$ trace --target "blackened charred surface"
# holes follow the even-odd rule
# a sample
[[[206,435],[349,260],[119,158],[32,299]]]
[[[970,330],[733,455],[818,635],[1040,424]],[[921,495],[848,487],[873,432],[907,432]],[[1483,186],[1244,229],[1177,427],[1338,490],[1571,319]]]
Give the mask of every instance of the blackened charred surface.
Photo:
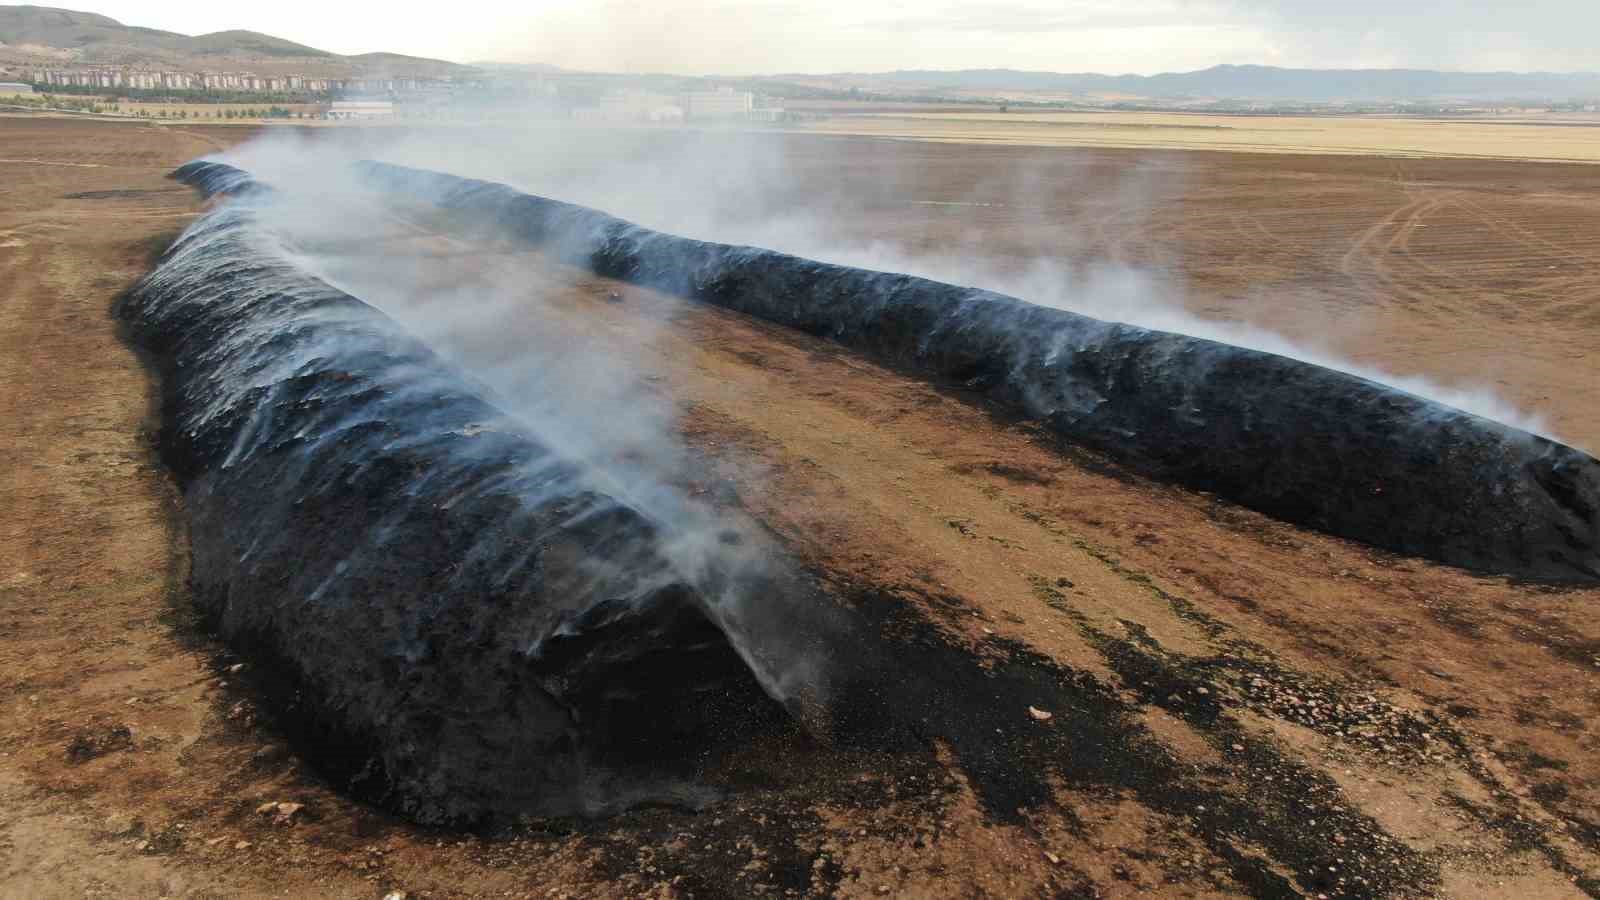
[[[552,248],[563,258],[605,275],[684,295],[829,338],[940,379],[963,383],[1038,419],[1068,440],[1105,451],[1147,472],[1219,494],[1279,518],[1391,550],[1480,571],[1533,579],[1584,581],[1600,580],[1600,462],[1579,450],[1364,379],[1277,355],[1089,318],[995,294],[907,276],[826,264],[757,248],[713,244],[655,232],[582,207],[518,193],[507,186],[369,162],[361,170],[379,184],[495,224],[508,234]]]
[[[651,551],[653,524],[584,485],[581,473],[549,453],[372,309],[263,257],[244,237],[248,220],[225,206],[184,238],[169,258],[120,310],[167,362],[167,452],[183,478],[195,535],[195,597],[217,630],[282,678],[273,690],[307,751],[356,790],[426,821],[452,821],[513,812],[596,812],[643,806],[620,821],[676,832],[658,806],[696,806],[707,799],[691,779],[713,769],[718,784],[760,801],[761,815],[788,810],[788,834],[808,829],[808,802],[882,803],[851,777],[866,770],[930,784],[935,805],[954,789],[935,748],[947,749],[991,819],[1020,825],[1066,790],[1135,801],[1204,844],[1236,886],[1259,896],[1394,894],[1432,884],[1433,870],[1344,800],[1335,784],[1249,735],[1220,707],[1184,717],[1218,748],[1246,748],[1203,772],[1178,759],[1139,722],[1143,705],[1162,703],[1152,690],[1190,690],[1199,677],[1174,665],[1149,639],[1125,642],[1106,654],[1122,684],[1069,668],[1007,640],[987,639],[975,653],[904,597],[861,585],[784,587],[818,599],[784,626],[823,635],[829,691],[802,718],[831,745],[810,740],[761,696],[691,586],[669,576]],[[826,860],[790,848],[770,862],[774,887],[827,886],[844,876]],[[685,852],[682,875],[716,895],[740,877]],[[770,748],[761,764],[739,767],[748,748]],[[719,838],[700,816],[694,830]]]
[[[1159,646],[1128,646],[1113,655],[1121,684],[1106,683],[1005,640],[990,639],[975,654],[899,595],[866,585],[835,586],[861,624],[860,653],[839,663],[832,746],[758,735],[729,768],[740,794],[688,820],[658,808],[631,811],[613,820],[570,824],[597,843],[601,873],[622,880],[641,870],[699,896],[748,896],[766,891],[826,894],[852,882],[825,849],[828,831],[815,812],[819,806],[862,811],[859,840],[883,840],[900,846],[938,840],[937,828],[967,786],[991,820],[1026,829],[1040,810],[1052,810],[1082,840],[1095,838],[1061,801],[1062,794],[1132,799],[1199,844],[1215,861],[1192,870],[1161,853],[1153,857],[1169,884],[1203,881],[1217,889],[1259,897],[1365,897],[1422,894],[1437,886],[1435,867],[1357,811],[1329,777],[1287,756],[1272,741],[1248,734],[1218,703],[1188,718],[1224,761],[1202,767],[1176,757],[1138,721],[1144,704],[1167,705],[1162,689],[1194,694],[1204,672],[1177,672]],[[1096,885],[1065,865],[1049,875],[1053,897]],[[947,749],[963,778],[958,781],[933,750]],[[1180,841],[1171,850],[1187,861],[1196,848]],[[1029,705],[1053,713],[1043,723],[1028,713]],[[1135,857],[1146,850],[1122,846],[1121,852]]]
[[[981,463],[965,463],[950,467],[952,472],[962,475],[971,475],[980,471],[995,475],[1017,484],[1047,486],[1053,483],[1054,479],[1050,473],[1032,470],[997,461]]]
[[[172,178],[199,191],[207,198],[222,194],[240,195],[268,190],[267,186],[257,181],[248,173],[235,167],[203,160],[196,160],[178,167],[172,174]]]
[[[948,747],[992,818],[1019,823],[1029,810],[1054,805],[1057,785],[1092,794],[1130,797],[1159,814],[1186,825],[1222,863],[1238,887],[1255,896],[1298,896],[1302,890],[1334,897],[1384,896],[1424,888],[1437,880],[1437,870],[1352,805],[1329,777],[1286,756],[1273,743],[1249,735],[1218,702],[1214,687],[1202,692],[1203,676],[1177,669],[1158,649],[1110,639],[1100,645],[1125,689],[1141,699],[1131,704],[1116,687],[1006,640],[990,639],[978,655],[957,648],[935,624],[910,611],[903,599],[868,587],[844,588],[853,609],[881,640],[835,672],[837,732],[841,746],[921,755],[930,744]],[[1137,720],[1143,704],[1164,706],[1186,719],[1225,756],[1226,764],[1201,771],[1176,757]],[[1046,722],[1033,718],[1028,707],[1052,713]],[[1267,863],[1293,874],[1292,882]]]
[[[708,748],[708,736],[725,745],[742,745],[756,737],[790,731],[790,719],[780,707],[766,698],[724,633],[696,607],[692,597],[679,594],[656,599],[660,612],[652,611],[642,628],[636,612],[604,603],[590,609],[571,631],[551,639],[531,667],[543,681],[561,685],[562,696],[583,715],[590,756],[602,764],[626,770],[690,773]]]
[[[530,813],[594,814],[645,801],[701,806],[715,794],[697,778],[705,756],[756,733],[792,727],[715,624],[707,602],[661,558],[659,525],[594,487],[584,473],[480,398],[467,382],[375,310],[295,270],[266,250],[247,204],[221,207],[196,224],[119,306],[119,314],[164,364],[163,456],[181,480],[193,537],[192,593],[206,620],[241,651],[273,665],[287,729],[332,778],[421,822],[463,822]],[[245,181],[224,179],[230,191],[252,193]]]
[[[63,194],[61,199],[78,200],[102,200],[139,199],[160,194],[181,191],[181,188],[166,188],[168,189],[149,190],[126,189],[82,191]]]
[[[1091,676],[1063,668],[1019,646],[994,641],[998,653],[990,657],[955,651],[948,638],[924,619],[907,615],[904,599],[870,589],[857,589],[851,593],[852,608],[884,639],[881,647],[842,665],[836,676],[835,732],[843,745],[907,751],[938,742],[949,746],[991,815],[1013,821],[1021,811],[1048,803],[1053,794],[1051,779],[1070,768],[1074,785],[1108,788],[1130,787],[1158,777],[1160,753],[1115,695]],[[1028,715],[1028,707],[1061,711],[1063,726],[1042,725]]]

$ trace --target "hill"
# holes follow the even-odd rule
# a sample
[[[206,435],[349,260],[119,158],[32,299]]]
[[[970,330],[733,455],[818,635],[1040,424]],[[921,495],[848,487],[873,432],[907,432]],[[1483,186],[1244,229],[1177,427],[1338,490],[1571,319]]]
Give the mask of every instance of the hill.
[[[194,36],[124,24],[103,15],[59,8],[25,5],[0,7],[0,49],[17,62],[32,57],[42,61],[117,64],[157,64],[186,69],[213,69],[236,63],[269,70],[287,65],[324,74],[361,71],[422,76],[435,76],[467,71],[468,67],[447,61],[382,52],[345,56],[258,32],[243,30],[229,30]]]
[[[229,30],[188,38],[186,49],[198,54],[256,54],[287,57],[334,57],[332,53],[268,35],[246,30]]]
[[[845,87],[899,94],[922,93],[931,95],[1044,93],[1087,96],[1119,96],[1159,99],[1211,99],[1319,102],[1352,101],[1378,102],[1400,101],[1520,99],[1565,99],[1600,96],[1600,73],[1459,72],[1407,69],[1297,69],[1255,65],[1221,65],[1201,70],[1144,76],[987,69],[950,71],[904,70],[881,73],[842,73],[820,76],[773,76],[815,83],[823,79]]]
[[[470,63],[477,68],[492,71],[517,72],[535,74],[557,74],[568,73],[572,71],[555,65],[539,62],[524,63],[518,62],[483,61]]]
[[[183,35],[155,29],[128,27],[108,17],[96,14],[56,8],[23,5],[19,6],[0,6],[0,43],[11,45],[33,45],[68,49],[89,47],[98,44],[135,44],[157,49],[171,49],[190,39]]]

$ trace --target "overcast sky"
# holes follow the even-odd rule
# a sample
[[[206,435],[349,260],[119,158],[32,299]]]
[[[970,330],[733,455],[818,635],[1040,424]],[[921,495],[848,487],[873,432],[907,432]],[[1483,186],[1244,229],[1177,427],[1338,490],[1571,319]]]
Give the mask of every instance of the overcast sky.
[[[195,34],[233,28],[252,29],[341,53],[386,50],[462,61],[546,62],[571,68],[710,74],[984,68],[1150,73],[1194,69],[1225,62],[1312,67],[1397,67],[1571,71],[1600,70],[1600,0],[1520,0],[1516,4],[1469,0],[981,0],[751,0],[739,3],[716,0],[517,0],[435,0],[425,3],[313,0],[231,3],[210,0],[80,0],[70,6],[101,13],[131,24]]]

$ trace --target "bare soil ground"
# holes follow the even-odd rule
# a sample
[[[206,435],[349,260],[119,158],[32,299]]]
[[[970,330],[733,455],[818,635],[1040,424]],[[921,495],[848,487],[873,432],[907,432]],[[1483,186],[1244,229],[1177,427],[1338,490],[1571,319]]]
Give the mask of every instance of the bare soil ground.
[[[826,138],[792,145],[788,165],[822,204],[841,210],[829,223],[840,245],[888,244],[899,255],[928,261],[953,260],[952,277],[961,279],[961,269],[1002,276],[1025,271],[1039,261],[1108,262],[1155,274],[1152,290],[1170,290],[1171,298],[1206,319],[1253,324],[1348,360],[1401,376],[1421,375],[1451,387],[1488,386],[1521,409],[1543,415],[1557,436],[1593,452],[1600,448],[1600,356],[1592,348],[1600,320],[1600,167],[1522,162],[1334,156],[1287,158],[1273,155],[1116,149],[961,146]],[[1113,299],[1100,312],[1122,318]]]
[[[1468,575],[1292,528],[1205,496],[1151,483],[1046,438],[953,389],[905,377],[802,335],[550,265],[530,252],[439,259],[439,277],[468,283],[513,268],[564,313],[540,323],[624,348],[680,407],[685,438],[717,463],[705,481],[842,584],[905,605],[1006,677],[1028,667],[1068,675],[1083,690],[1043,722],[1014,709],[1022,748],[1055,748],[1043,735],[1110,734],[1103,752],[1015,761],[1057,771],[1051,804],[997,811],[949,760],[811,751],[704,814],[648,809],[603,822],[539,822],[503,835],[423,831],[346,800],[295,757],[248,686],[250,667],[197,630],[186,606],[183,514],[147,443],[155,386],[106,313],[112,301],[196,209],[162,174],[242,131],[0,118],[0,418],[5,487],[0,526],[0,894],[8,896],[568,896],[1073,896],[1283,894],[1567,897],[1600,894],[1600,760],[1594,723],[1600,703],[1600,590],[1554,590]],[[1509,398],[1543,408],[1565,438],[1600,446],[1596,251],[1600,169],[1537,164],[1119,151],[1055,151],[1048,164],[1108,177],[1133,165],[1174,174],[1149,215],[1118,220],[1110,191],[1040,196],[1047,213],[914,205],[919,198],[972,196],[995,166],[1037,164],[1040,150],[851,142],[842,181],[897,172],[896,193],[878,193],[841,227],[937,248],[979,219],[992,258],[1026,260],[1055,234],[1090,230],[1071,252],[1159,261],[1188,279],[1195,310],[1332,334],[1331,344],[1377,364],[1446,379],[1493,374]],[[815,177],[842,169],[819,150]],[[771,768],[757,746],[749,770]]]
[[[865,135],[924,141],[1055,147],[1071,146],[1213,150],[1254,153],[1343,154],[1360,156],[1481,158],[1600,162],[1600,132],[1588,114],[1508,117],[1456,117],[1432,119],[1376,116],[1305,116],[1237,115],[1179,112],[1121,112],[997,111],[968,109],[963,111],[891,110],[807,123],[807,129],[823,133]]]

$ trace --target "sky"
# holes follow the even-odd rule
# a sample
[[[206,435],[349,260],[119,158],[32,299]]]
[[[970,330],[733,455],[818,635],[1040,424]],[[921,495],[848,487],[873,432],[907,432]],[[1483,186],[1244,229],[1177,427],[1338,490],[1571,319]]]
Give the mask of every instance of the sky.
[[[449,0],[422,4],[285,0],[253,4],[192,0],[82,0],[69,6],[140,25],[191,34],[243,27],[344,54],[384,50],[459,61],[541,62],[585,70],[698,74],[810,73],[907,69],[1011,68],[1071,72],[1141,73],[1190,70],[1223,63],[1329,68],[1406,67],[1460,70],[1600,71],[1600,56],[1591,49],[1600,30],[1600,0],[1521,0],[1515,5],[1473,0],[959,0],[588,0]]]

